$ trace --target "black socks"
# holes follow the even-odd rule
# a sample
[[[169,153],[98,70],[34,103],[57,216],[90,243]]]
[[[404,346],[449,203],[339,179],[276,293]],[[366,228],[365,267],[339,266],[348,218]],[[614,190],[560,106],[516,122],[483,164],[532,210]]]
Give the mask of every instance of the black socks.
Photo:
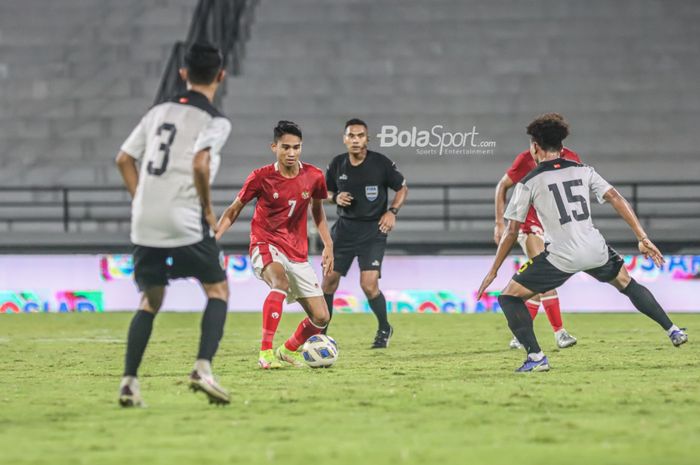
[[[142,310],[138,310],[132,319],[128,332],[124,376],[137,376],[137,372],[150,337],[152,330],[155,314]]]
[[[506,295],[499,295],[498,301],[507,320],[509,327],[514,335],[525,348],[528,354],[537,353],[542,351],[536,339],[533,328],[533,321],[523,299],[517,297]]]
[[[324,299],[326,303],[329,313],[329,319],[328,323],[324,329],[322,330],[322,334],[327,334],[327,331],[331,321],[333,314],[333,308],[334,294],[328,294],[324,293]]]
[[[628,286],[620,292],[628,297],[637,310],[644,314],[655,321],[666,331],[674,325],[663,309],[656,300],[651,292],[645,287],[641,285],[632,278]]]
[[[221,339],[223,335],[224,327],[227,315],[227,302],[223,300],[214,298],[210,298],[204,311],[201,322],[201,333],[199,349],[197,359],[201,359],[211,361],[216,353]]]
[[[374,298],[368,301],[369,306],[377,318],[380,330],[388,331],[390,326],[389,325],[387,317],[387,307],[386,300],[381,290],[380,293]]]

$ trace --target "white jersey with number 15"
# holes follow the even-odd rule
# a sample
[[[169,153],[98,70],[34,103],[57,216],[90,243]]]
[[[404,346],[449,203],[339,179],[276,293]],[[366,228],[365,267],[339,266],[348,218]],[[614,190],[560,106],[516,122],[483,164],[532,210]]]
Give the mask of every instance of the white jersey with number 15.
[[[603,195],[613,187],[592,169],[594,168],[573,161],[558,158],[541,163],[518,183],[504,215],[506,219],[523,222],[526,218],[529,207],[533,205],[543,226],[549,240],[547,260],[558,269],[570,273],[591,269],[605,264],[609,258],[606,241],[593,224],[590,209],[590,192],[594,194],[599,204],[604,202]]]

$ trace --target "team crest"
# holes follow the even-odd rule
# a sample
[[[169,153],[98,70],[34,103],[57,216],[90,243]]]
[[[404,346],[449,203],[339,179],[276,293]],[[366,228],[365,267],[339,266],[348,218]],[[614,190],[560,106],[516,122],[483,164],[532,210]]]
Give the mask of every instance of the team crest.
[[[376,200],[378,197],[378,188],[377,184],[372,186],[366,186],[365,189],[366,198],[371,202]]]
[[[303,191],[301,195],[304,200],[308,199],[310,195],[308,191]]]

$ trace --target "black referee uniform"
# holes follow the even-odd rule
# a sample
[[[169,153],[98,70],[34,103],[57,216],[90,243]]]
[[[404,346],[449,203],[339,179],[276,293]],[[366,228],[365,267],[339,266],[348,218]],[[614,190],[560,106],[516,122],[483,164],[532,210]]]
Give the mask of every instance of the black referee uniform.
[[[359,165],[353,166],[348,153],[338,155],[331,161],[326,173],[327,189],[337,195],[342,192],[349,192],[353,199],[350,205],[345,207],[338,205],[337,210],[339,218],[333,226],[331,232],[334,244],[334,271],[345,277],[355,257],[358,258],[359,267],[361,271],[377,270],[381,278],[381,267],[387,243],[387,234],[379,230],[379,220],[387,212],[388,198],[388,188],[398,192],[405,184],[405,179],[391,160],[382,154],[368,150],[366,156]],[[379,325],[373,348],[386,348],[394,329],[389,325],[387,317],[386,300],[381,292],[376,296],[367,296],[370,307],[377,318]],[[324,294],[329,309],[332,313],[333,294]]]
[[[326,174],[326,182],[328,190],[337,194],[341,192],[349,192],[353,198],[351,205],[345,207],[337,206],[338,219],[331,229],[334,244],[334,270],[345,276],[356,256],[361,270],[380,270],[386,247],[387,235],[379,230],[379,219],[387,211],[388,199],[388,188],[397,191],[403,187],[406,181],[393,162],[385,155],[368,150],[365,160],[359,166],[353,166],[350,162],[348,153],[336,156],[329,165]]]

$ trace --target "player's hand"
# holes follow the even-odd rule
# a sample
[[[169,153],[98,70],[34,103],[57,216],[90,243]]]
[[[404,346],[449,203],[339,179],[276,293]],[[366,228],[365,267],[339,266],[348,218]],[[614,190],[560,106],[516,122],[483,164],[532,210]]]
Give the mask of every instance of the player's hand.
[[[483,280],[481,284],[477,293],[477,300],[481,299],[482,295],[486,290],[490,284],[494,281],[497,276],[497,273],[493,271],[489,271],[489,272]]]
[[[395,214],[387,210],[381,217],[379,223],[379,228],[382,233],[387,234],[394,228],[396,220]]]
[[[500,222],[495,224],[494,231],[494,242],[498,245],[500,242],[502,236],[505,229],[505,224],[502,222]]]
[[[353,196],[348,192],[340,192],[336,197],[336,204],[342,207],[346,207],[351,205],[353,198]]]
[[[665,258],[656,246],[648,238],[644,238],[638,242],[638,246],[639,250],[645,258],[651,258],[658,267],[661,267],[665,262]]]
[[[326,276],[330,274],[333,271],[334,259],[333,249],[332,246],[325,246],[322,252],[322,267],[323,275]]]

